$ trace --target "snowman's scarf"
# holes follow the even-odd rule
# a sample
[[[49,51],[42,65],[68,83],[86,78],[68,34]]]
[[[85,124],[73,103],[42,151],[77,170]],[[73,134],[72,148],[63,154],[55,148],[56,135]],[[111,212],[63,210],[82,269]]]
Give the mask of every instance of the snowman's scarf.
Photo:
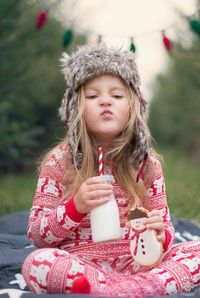
[[[130,238],[132,241],[135,237],[136,239],[136,243],[135,248],[133,254],[135,257],[137,253],[139,239],[139,235],[147,230],[147,229],[146,227],[140,230],[137,230],[132,227],[131,228],[131,229],[134,233]]]

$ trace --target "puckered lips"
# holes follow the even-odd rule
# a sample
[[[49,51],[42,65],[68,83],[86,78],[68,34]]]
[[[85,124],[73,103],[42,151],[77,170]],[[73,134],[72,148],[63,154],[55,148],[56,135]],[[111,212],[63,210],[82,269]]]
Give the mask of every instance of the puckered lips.
[[[106,109],[107,110],[103,110],[100,115],[103,119],[108,120],[113,118],[113,114],[110,110]]]

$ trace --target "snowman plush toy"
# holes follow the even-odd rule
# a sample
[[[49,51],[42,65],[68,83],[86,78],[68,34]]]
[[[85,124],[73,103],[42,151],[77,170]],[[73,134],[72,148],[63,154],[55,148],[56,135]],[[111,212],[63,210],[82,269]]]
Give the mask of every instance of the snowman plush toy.
[[[133,257],[136,262],[141,265],[147,267],[152,267],[159,263],[162,255],[163,251],[162,243],[156,239],[156,231],[147,229],[144,222],[147,217],[148,210],[141,208],[136,208],[131,210],[128,216],[128,220],[129,220],[131,225],[130,238],[131,239],[130,246],[130,250]]]

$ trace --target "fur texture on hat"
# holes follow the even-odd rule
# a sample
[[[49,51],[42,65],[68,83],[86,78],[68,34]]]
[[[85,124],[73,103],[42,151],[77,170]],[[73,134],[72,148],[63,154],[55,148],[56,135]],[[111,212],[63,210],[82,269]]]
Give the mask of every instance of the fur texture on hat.
[[[66,53],[63,54],[60,60],[61,61],[66,82],[66,91],[59,110],[59,114],[62,120],[67,121],[68,129],[76,116],[76,105],[78,101],[78,94],[77,92],[78,88],[88,80],[99,75],[108,74],[114,75],[120,77],[129,86],[134,90],[140,102],[140,111],[144,120],[146,120],[148,114],[147,109],[147,104],[142,95],[140,88],[140,78],[135,61],[134,54],[129,51],[125,51],[119,48],[111,48],[104,46],[82,46],[70,56]],[[140,124],[133,133],[134,137],[135,148],[132,156],[136,168],[144,158],[144,157],[148,152],[150,143],[149,138],[144,129]],[[82,159],[81,152],[78,152],[77,135],[77,127],[69,134],[69,143],[74,163],[79,167]]]

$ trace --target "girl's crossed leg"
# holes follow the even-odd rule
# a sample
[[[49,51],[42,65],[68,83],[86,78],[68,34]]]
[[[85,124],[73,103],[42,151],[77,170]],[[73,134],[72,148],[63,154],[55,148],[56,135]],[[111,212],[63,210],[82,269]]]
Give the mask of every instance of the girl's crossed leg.
[[[174,293],[182,291],[188,291],[196,285],[200,284],[200,262],[199,247],[188,245],[188,247],[184,242],[184,246],[178,245],[173,248],[171,252],[163,261],[160,265],[144,273],[139,272],[134,275],[127,276],[122,273],[112,272],[107,272],[95,265],[90,264],[83,261],[75,255],[62,250],[51,248],[38,249],[30,254],[26,259],[23,266],[23,275],[30,289],[34,292],[40,293],[44,292],[51,293],[70,293],[75,281],[80,277],[85,276],[90,284],[90,294],[96,296],[104,296],[117,297],[117,296],[141,298],[150,295],[161,295]]]

